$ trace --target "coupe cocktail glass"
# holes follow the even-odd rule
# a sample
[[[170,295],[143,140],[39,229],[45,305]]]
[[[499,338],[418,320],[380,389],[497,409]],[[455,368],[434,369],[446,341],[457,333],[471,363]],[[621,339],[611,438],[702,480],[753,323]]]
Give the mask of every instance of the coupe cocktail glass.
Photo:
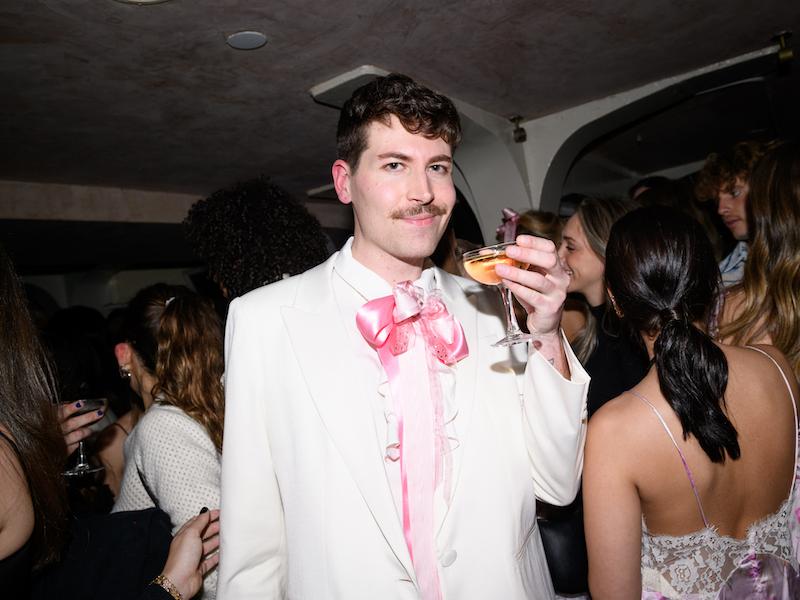
[[[506,316],[506,334],[504,338],[493,344],[493,346],[507,346],[528,341],[533,337],[522,331],[517,322],[513,305],[513,297],[511,291],[503,285],[501,277],[496,274],[495,267],[499,264],[504,264],[524,269],[524,264],[511,258],[506,255],[506,248],[516,242],[506,242],[469,251],[463,254],[462,259],[465,271],[474,279],[482,284],[496,286],[501,294]]]

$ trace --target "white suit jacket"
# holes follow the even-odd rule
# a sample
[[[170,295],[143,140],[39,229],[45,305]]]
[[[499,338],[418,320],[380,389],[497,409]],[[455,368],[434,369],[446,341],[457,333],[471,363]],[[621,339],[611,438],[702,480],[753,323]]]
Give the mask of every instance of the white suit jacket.
[[[332,291],[334,258],[301,275],[253,291],[231,303],[226,332],[226,406],[221,503],[221,559],[218,584],[218,600],[326,600],[418,599],[415,575],[384,465],[384,431],[377,430],[371,403],[377,401],[374,384],[349,348],[362,341],[348,336]],[[536,352],[516,374],[509,367],[509,350],[490,347],[505,331],[496,313],[500,298],[473,283],[438,270],[436,276],[449,310],[462,322],[470,354],[455,367],[459,446],[453,453],[452,501],[435,529],[444,599],[465,600],[548,598],[554,597],[535,520],[535,496],[554,504],[568,504],[578,492],[583,460],[587,375],[565,343],[573,378],[568,382]]]

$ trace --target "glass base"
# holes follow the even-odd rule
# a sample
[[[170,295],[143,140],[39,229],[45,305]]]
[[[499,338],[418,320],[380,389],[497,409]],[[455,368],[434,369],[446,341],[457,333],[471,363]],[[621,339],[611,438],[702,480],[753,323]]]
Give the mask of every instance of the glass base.
[[[526,342],[534,338],[533,336],[527,333],[521,332],[512,333],[507,335],[503,338],[491,345],[494,347],[506,347],[520,343]]]
[[[68,477],[77,477],[86,475],[98,472],[105,468],[101,466],[94,467],[89,464],[79,464],[71,469],[64,472],[63,474]]]

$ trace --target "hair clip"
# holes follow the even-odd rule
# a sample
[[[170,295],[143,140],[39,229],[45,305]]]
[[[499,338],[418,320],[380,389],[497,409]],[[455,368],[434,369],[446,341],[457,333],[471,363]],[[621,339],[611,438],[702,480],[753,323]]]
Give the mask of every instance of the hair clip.
[[[166,300],[165,304],[165,308],[169,306],[171,302],[175,300],[175,297],[173,296]]]

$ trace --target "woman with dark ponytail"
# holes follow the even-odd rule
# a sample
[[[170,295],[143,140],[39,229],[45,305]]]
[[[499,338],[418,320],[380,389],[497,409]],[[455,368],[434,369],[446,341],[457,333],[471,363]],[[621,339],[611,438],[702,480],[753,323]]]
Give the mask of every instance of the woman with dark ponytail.
[[[584,488],[585,523],[590,565],[590,586],[593,599],[757,598],[800,598],[798,570],[795,474],[797,470],[797,383],[787,359],[773,346],[739,348],[715,343],[703,329],[719,285],[719,273],[710,242],[700,225],[689,217],[667,207],[647,207],[630,212],[613,226],[607,248],[605,277],[609,296],[618,315],[640,333],[651,360],[651,369],[639,384],[602,407],[590,421],[585,455]]]

